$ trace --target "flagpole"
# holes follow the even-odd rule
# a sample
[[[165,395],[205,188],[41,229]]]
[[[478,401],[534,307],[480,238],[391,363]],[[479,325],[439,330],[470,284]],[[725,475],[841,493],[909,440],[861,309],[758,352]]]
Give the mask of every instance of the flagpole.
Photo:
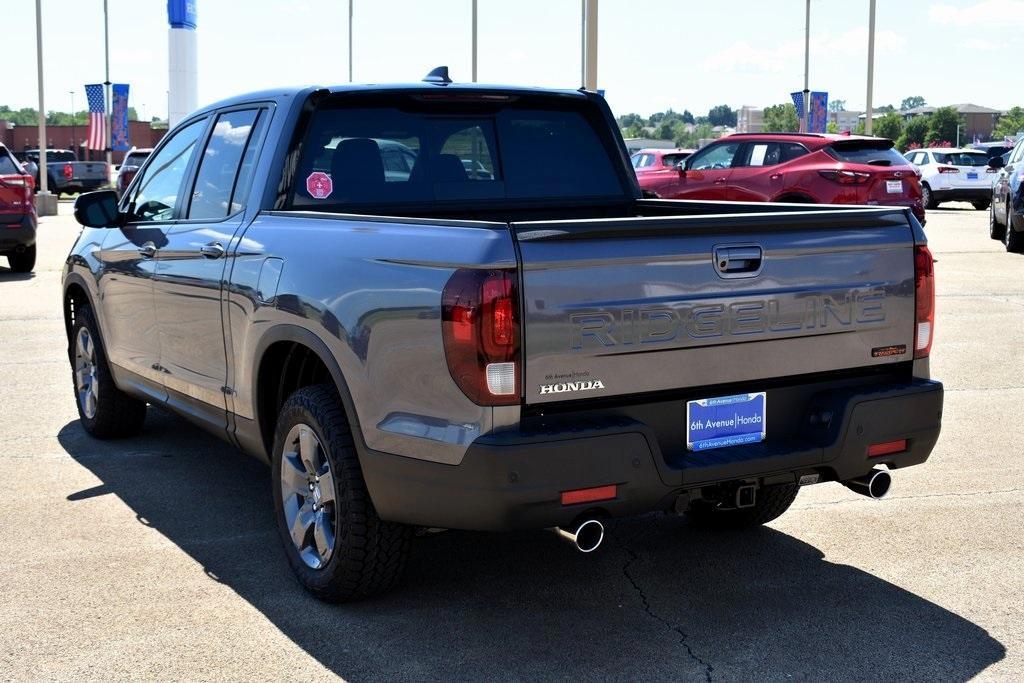
[[[112,129],[112,107],[110,73],[109,62],[109,33],[108,0],[104,0],[103,4],[104,12],[104,35],[105,57],[105,79],[104,83],[105,95],[105,136],[106,162],[108,166],[108,173],[112,163],[111,127]]]

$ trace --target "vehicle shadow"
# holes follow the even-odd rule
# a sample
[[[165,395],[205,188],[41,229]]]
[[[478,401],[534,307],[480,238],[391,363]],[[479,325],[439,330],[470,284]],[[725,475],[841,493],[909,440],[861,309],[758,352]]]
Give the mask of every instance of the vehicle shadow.
[[[128,442],[98,442],[87,436],[75,421],[62,428],[58,439],[67,452],[103,484],[67,495],[71,502],[113,493],[134,511],[139,522],[156,529],[202,565],[210,579],[229,586],[321,664],[348,680],[454,679],[459,680],[714,678],[756,680],[798,677],[837,680],[967,680],[1003,658],[1006,649],[979,626],[927,600],[861,570],[824,560],[819,549],[771,528],[732,534],[705,533],[676,517],[653,515],[609,524],[607,545],[592,555],[581,555],[548,532],[496,534],[450,532],[416,540],[405,586],[369,603],[337,606],[318,603],[294,582],[273,525],[268,469],[168,414],[151,411],[144,434]]]
[[[25,281],[33,279],[35,276],[35,272],[23,273],[19,273],[13,272],[9,267],[0,266],[0,282],[8,282]]]

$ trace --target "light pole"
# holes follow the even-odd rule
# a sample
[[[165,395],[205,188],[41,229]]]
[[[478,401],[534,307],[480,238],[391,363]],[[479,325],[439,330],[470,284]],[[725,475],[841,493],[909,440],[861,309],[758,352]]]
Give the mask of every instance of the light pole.
[[[104,39],[105,61],[105,79],[104,83],[105,91],[106,108],[105,123],[105,137],[106,161],[108,169],[112,166],[111,126],[112,120],[112,111],[111,88],[109,62],[109,35],[108,2],[104,0],[103,6],[104,10]]]
[[[472,35],[471,44],[472,56],[471,65],[471,70],[472,82],[477,82],[478,76],[478,37],[478,0],[472,0],[472,26],[471,31]]]
[[[58,212],[56,198],[49,191],[48,184],[47,161],[46,120],[44,98],[43,54],[42,29],[42,15],[41,0],[36,0],[37,71],[38,79],[38,109],[39,166],[40,190],[36,197],[37,214],[41,216],[48,215],[54,215]]]
[[[870,0],[869,13],[868,52],[867,80],[865,133],[871,136],[873,129],[873,105],[872,101],[873,93],[874,50],[875,34],[875,20],[876,0]]]
[[[598,45],[598,0],[583,0],[583,51],[583,88],[592,91],[597,91]]]
[[[349,0],[348,7],[348,81],[353,83],[353,4],[354,0]]]
[[[75,155],[76,160],[77,158],[76,129],[75,117],[74,94],[73,90],[68,92],[71,98],[71,114],[72,136],[72,150]]]
[[[803,95],[803,111],[801,112],[802,130],[807,133],[809,127],[808,122],[809,100],[809,52],[810,32],[809,28],[810,16],[810,0],[806,0],[805,19],[805,73]]]

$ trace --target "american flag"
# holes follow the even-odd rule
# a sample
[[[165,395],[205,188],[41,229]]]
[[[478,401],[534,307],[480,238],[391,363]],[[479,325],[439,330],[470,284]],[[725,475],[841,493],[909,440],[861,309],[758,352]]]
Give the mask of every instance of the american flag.
[[[106,146],[105,131],[105,105],[104,86],[100,84],[85,85],[89,114],[89,121],[87,141],[87,148],[94,150],[104,150]]]

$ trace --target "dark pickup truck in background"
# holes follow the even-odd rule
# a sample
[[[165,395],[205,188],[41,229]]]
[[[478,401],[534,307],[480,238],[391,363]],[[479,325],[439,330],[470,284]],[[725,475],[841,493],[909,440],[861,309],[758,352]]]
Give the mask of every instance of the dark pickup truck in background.
[[[105,161],[78,161],[73,151],[58,149],[47,149],[48,190],[59,197],[62,194],[71,194],[90,191],[110,186],[109,168]],[[29,160],[39,169],[39,150],[35,149],[17,153],[24,160]],[[36,186],[39,187],[39,171],[36,170]]]
[[[81,196],[74,211],[85,228],[66,262],[63,284],[69,350],[81,423],[95,437],[127,436],[140,430],[148,402],[168,408],[271,464],[276,517],[288,559],[303,584],[321,599],[348,600],[375,594],[399,580],[415,527],[484,530],[552,528],[586,552],[598,548],[607,519],[659,510],[688,515],[697,523],[729,528],[765,523],[786,511],[802,485],[833,481],[875,498],[887,492],[892,470],[925,462],[939,435],[944,390],[928,376],[934,316],[933,262],[921,226],[909,208],[644,200],[610,109],[597,93],[454,84],[435,71],[428,83],[302,89],[256,93],[208,106],[179,124],[150,156],[119,201],[112,190]]]

